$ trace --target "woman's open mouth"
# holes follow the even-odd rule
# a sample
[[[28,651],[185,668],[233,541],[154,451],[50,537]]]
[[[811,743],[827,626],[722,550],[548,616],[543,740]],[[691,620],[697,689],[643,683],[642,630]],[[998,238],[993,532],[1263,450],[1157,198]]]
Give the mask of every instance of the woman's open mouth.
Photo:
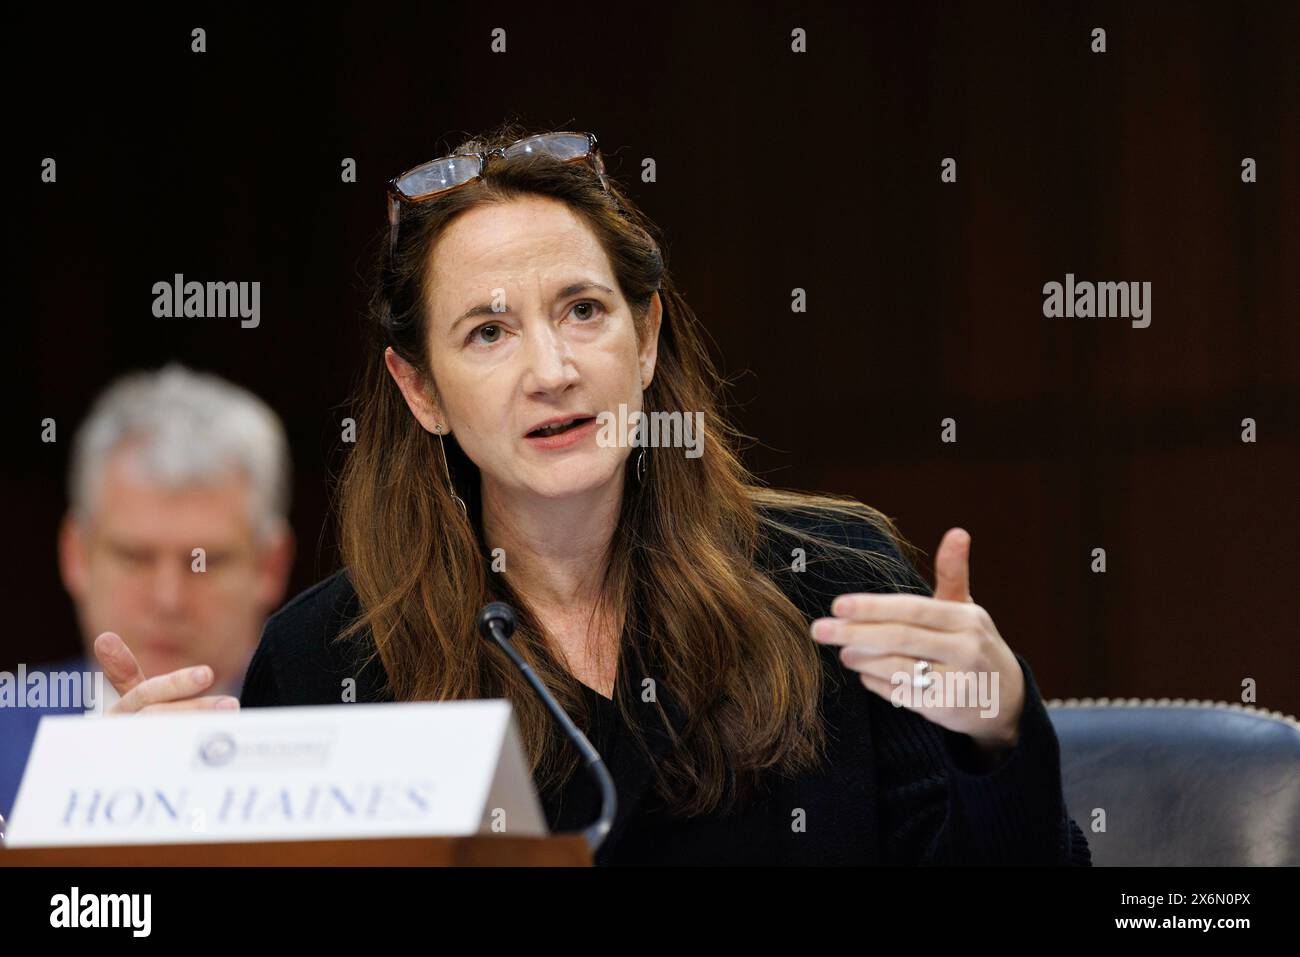
[[[593,430],[596,419],[590,416],[581,416],[529,432],[525,437],[528,442],[538,448],[549,449],[563,448],[575,444],[580,441]]]

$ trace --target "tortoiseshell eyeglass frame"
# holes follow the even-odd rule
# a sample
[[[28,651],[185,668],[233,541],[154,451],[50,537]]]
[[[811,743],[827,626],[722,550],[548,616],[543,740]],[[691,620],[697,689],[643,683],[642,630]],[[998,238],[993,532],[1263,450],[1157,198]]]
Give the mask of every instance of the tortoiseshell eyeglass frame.
[[[563,131],[528,136],[507,145],[484,152],[456,153],[417,165],[390,180],[387,187],[389,233],[389,258],[390,264],[396,244],[401,202],[422,202],[454,191],[479,180],[490,158],[496,156],[504,158],[535,152],[543,152],[561,159],[563,163],[588,162],[598,175],[603,188],[609,190],[604,164],[594,134],[572,131]],[[470,171],[464,179],[430,190],[414,192],[402,188],[401,183],[414,175],[457,159],[472,161]],[[564,156],[572,151],[575,136],[586,140],[586,149],[583,153]],[[452,163],[451,173],[460,175]]]

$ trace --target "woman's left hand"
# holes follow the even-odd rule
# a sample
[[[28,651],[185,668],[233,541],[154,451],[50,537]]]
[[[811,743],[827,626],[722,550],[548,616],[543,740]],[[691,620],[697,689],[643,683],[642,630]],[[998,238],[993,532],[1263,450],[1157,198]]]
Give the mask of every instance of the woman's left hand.
[[[839,656],[844,665],[858,672],[865,687],[892,702],[896,699],[938,725],[970,736],[985,753],[996,754],[1015,747],[1025,696],[1023,670],[986,610],[973,602],[969,588],[970,536],[964,529],[952,528],[943,537],[935,559],[936,585],[933,597],[910,594],[851,593],[838,596],[832,604],[832,618],[820,618],[811,625],[815,641],[843,646]],[[964,682],[944,677],[951,672],[968,676],[964,699],[952,697]],[[913,680],[928,671],[935,688],[913,688]],[[985,688],[991,697],[986,703],[979,701]]]

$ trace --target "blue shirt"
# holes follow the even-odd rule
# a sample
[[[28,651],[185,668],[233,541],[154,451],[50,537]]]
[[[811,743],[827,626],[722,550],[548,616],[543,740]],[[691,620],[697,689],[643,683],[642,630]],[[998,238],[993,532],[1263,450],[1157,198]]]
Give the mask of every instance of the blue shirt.
[[[41,718],[48,715],[83,714],[85,707],[22,707],[0,706],[0,815],[10,820],[18,789]],[[27,669],[27,677],[39,673],[47,675],[63,672],[89,672],[97,670],[84,656]]]

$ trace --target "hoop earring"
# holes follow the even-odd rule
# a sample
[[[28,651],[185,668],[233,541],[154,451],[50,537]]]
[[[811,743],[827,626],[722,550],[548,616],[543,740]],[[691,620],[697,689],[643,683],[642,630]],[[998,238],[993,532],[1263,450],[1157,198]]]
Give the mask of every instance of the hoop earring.
[[[644,480],[646,469],[646,448],[642,447],[638,456],[636,464],[636,476],[639,484],[644,484]]]
[[[452,497],[461,509],[464,516],[468,521],[468,512],[466,504],[462,498],[457,495],[451,479],[448,462],[445,450],[440,424],[435,424],[435,432],[439,439],[449,489]]]

